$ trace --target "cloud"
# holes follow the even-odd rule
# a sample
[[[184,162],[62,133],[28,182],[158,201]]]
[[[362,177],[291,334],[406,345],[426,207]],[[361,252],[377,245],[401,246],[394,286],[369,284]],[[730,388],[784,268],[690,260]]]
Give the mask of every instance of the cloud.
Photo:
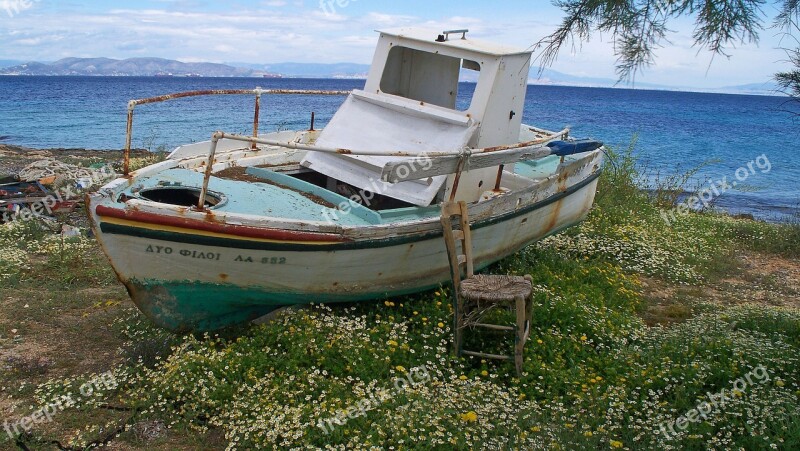
[[[394,15],[375,12],[370,12],[358,20],[361,22],[371,24],[376,27],[384,27],[382,28],[407,26],[419,21],[419,18],[409,15]]]

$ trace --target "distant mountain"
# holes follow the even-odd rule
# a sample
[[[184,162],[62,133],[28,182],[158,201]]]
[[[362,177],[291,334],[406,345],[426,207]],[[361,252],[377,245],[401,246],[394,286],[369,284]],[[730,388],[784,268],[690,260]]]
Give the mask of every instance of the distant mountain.
[[[302,78],[366,78],[369,71],[370,66],[366,64],[348,63],[297,63],[293,62],[264,64],[240,63],[233,62],[228,64],[234,66],[280,74],[285,77]]]
[[[533,66],[530,73],[529,84],[538,85],[551,85],[585,87],[620,88],[696,92],[720,93],[754,95],[782,95],[777,89],[777,85],[773,82],[755,83],[715,88],[699,88],[687,86],[672,86],[637,82],[632,86],[628,84],[619,84],[613,79],[577,76],[563,73],[549,69],[539,72],[539,68]]]
[[[63,75],[108,76],[198,76],[219,77],[258,76],[262,75],[250,69],[238,68],[222,64],[210,63],[185,63],[178,61],[159,58],[133,58],[121,60],[106,58],[65,58],[48,64],[36,62],[30,62],[0,69],[0,75]]]
[[[775,82],[772,81],[768,82],[747,84],[723,87],[718,90],[721,92],[726,92],[742,94],[761,95],[783,95],[779,91],[778,85]]]
[[[12,66],[18,65],[23,63],[23,61],[17,60],[8,60],[0,59],[0,69]]]
[[[584,87],[623,88],[631,88],[661,90],[678,90],[683,91],[690,90],[697,91],[691,87],[670,86],[648,83],[636,83],[632,86],[628,84],[618,83],[617,80],[607,78],[587,77],[567,74],[546,68],[542,70],[537,67],[532,67],[530,73],[529,84],[542,85],[554,85]]]

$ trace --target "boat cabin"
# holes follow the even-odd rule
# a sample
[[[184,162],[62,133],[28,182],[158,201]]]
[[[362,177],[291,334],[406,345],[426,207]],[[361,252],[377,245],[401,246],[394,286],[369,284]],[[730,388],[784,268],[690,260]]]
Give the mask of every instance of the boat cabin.
[[[466,148],[481,148],[513,144],[520,141],[521,123],[532,51],[506,47],[471,39],[466,29],[441,33],[411,28],[382,31],[364,89],[352,92],[316,140],[316,146],[359,151],[385,151],[386,155],[343,155],[310,151],[300,164],[328,177],[328,189],[347,195],[354,188],[419,206],[427,206],[448,198],[457,178],[455,199],[473,202],[492,189],[498,173],[498,166],[470,170],[465,166],[460,175],[444,173],[424,178],[404,180],[393,184],[381,181],[381,174],[387,164],[396,163],[401,157],[387,155],[398,152],[443,151],[460,151]],[[470,99],[459,93],[459,79],[471,73],[470,79],[478,79]],[[408,171],[437,164],[436,158],[415,158],[407,164]]]

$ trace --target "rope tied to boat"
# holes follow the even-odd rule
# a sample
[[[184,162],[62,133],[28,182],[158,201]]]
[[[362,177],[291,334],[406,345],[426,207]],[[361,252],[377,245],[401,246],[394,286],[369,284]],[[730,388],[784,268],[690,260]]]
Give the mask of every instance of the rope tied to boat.
[[[469,159],[472,154],[472,149],[468,147],[463,147],[458,153],[458,162],[456,170],[452,189],[449,198],[451,202],[454,201],[457,190],[462,172],[468,167]]]
[[[465,147],[460,150],[458,155],[459,161],[459,165],[460,171],[469,171],[470,159],[474,151],[469,147]]]

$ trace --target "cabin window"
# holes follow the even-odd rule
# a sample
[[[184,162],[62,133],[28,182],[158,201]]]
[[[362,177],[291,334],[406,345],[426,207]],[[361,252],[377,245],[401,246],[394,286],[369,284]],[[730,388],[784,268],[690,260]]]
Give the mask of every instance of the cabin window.
[[[390,50],[381,80],[380,88],[382,92],[451,109],[456,109],[458,96],[459,78],[462,74],[462,69],[468,81],[475,81],[477,77],[468,78],[467,73],[480,70],[480,64],[474,61],[438,54],[400,46],[395,46]],[[469,107],[468,102],[458,102],[458,106],[465,110]]]

